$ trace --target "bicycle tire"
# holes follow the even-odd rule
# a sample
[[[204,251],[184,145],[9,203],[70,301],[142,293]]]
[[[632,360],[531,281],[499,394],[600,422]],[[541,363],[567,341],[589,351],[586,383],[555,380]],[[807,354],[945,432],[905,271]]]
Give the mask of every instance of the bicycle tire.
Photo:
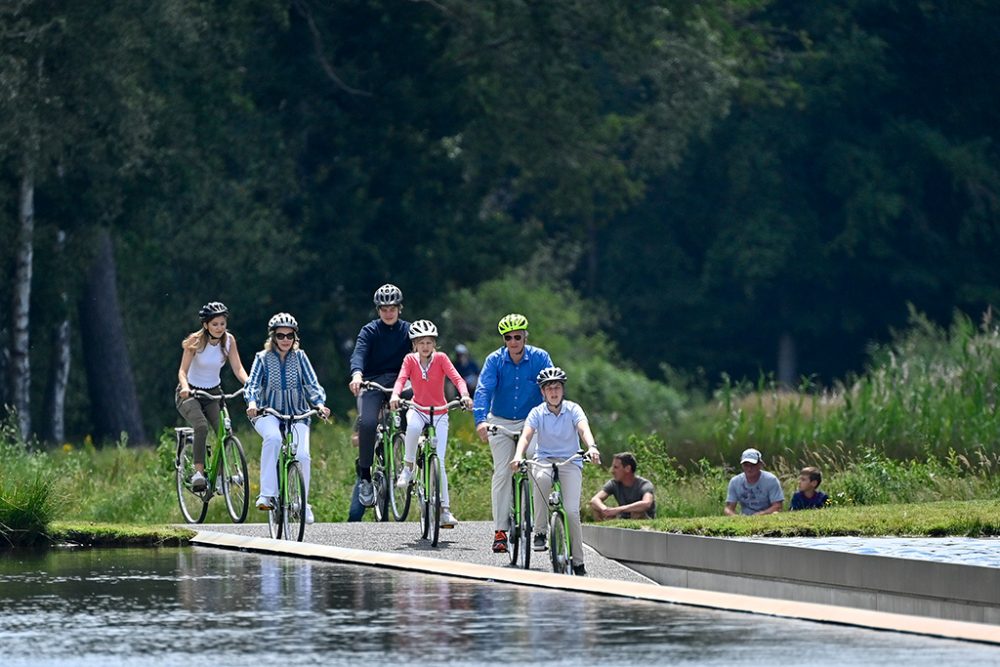
[[[375,498],[374,513],[377,522],[384,522],[389,520],[389,496],[390,490],[386,478],[384,467],[375,467],[372,473],[372,481]]]
[[[229,435],[223,441],[222,462],[223,470],[221,475],[222,489],[228,512],[233,522],[239,524],[245,521],[249,506],[248,479],[248,469],[246,457],[241,443],[235,435]]]
[[[267,511],[268,526],[269,534],[272,539],[281,539],[283,522],[280,486],[281,482],[281,467],[280,458],[277,464],[277,477],[279,485],[279,496],[273,499],[273,508]]]
[[[304,477],[302,473],[301,466],[298,461],[293,461],[288,465],[285,501],[282,508],[282,519],[283,539],[302,542],[306,523],[306,505],[307,501]]]
[[[518,481],[516,476],[512,476],[512,487],[511,504],[508,513],[508,525],[509,529],[508,540],[508,557],[511,566],[516,566],[518,562],[520,546],[521,542],[519,533],[520,529],[520,525],[518,513],[519,489]]]
[[[439,545],[441,515],[442,509],[441,486],[441,476],[440,463],[436,454],[432,454],[428,462],[430,469],[430,487],[429,492],[431,520],[431,544],[435,547]]]
[[[532,512],[532,489],[530,479],[526,475],[521,478],[517,491],[520,497],[520,522],[518,530],[520,540],[520,566],[526,570],[530,569],[532,546],[533,517]]]
[[[203,522],[207,513],[208,505],[207,492],[205,495],[192,491],[190,479],[194,472],[193,451],[193,444],[185,440],[179,445],[175,462],[176,489],[178,502],[181,512],[186,522],[192,524],[199,524]]]
[[[561,512],[557,511],[550,514],[549,529],[549,544],[550,556],[553,572],[563,574],[571,574],[572,572],[570,553],[567,543],[567,537]]]
[[[390,503],[393,516],[398,523],[407,519],[411,504],[413,492],[413,483],[409,484],[403,489],[398,489],[395,485],[404,464],[405,442],[402,433],[394,433],[391,443],[392,453],[392,477],[390,483]]]
[[[422,452],[418,449],[417,458],[417,462],[424,462],[414,473],[419,476],[419,480],[416,485],[416,489],[420,513],[421,535],[421,539],[427,539],[430,531],[430,512],[429,481],[429,476],[426,471],[426,463],[422,456]]]

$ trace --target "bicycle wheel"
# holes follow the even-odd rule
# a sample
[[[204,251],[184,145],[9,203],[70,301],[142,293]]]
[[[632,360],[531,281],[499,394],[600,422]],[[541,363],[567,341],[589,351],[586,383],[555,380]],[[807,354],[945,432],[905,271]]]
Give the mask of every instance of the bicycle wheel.
[[[530,569],[530,563],[532,548],[533,517],[532,512],[532,490],[531,483],[527,476],[523,476],[516,490],[520,498],[520,523],[518,528],[520,559],[520,566],[526,570]]]
[[[194,524],[203,522],[208,510],[208,494],[197,493],[191,490],[191,477],[195,470],[193,460],[193,444],[185,439],[179,444],[175,463],[176,489],[179,507],[186,522]]]
[[[306,493],[304,479],[299,462],[293,461],[288,466],[285,502],[282,509],[282,527],[283,539],[289,540],[302,541],[304,536],[306,513]]]
[[[389,502],[390,486],[387,481],[383,466],[384,465],[377,462],[375,467],[372,472],[372,481],[375,498],[374,512],[376,521],[381,522],[389,521]]]
[[[512,566],[517,566],[521,541],[519,538],[520,525],[518,513],[516,509],[519,497],[519,486],[517,476],[512,476],[512,489],[511,504],[508,513],[508,524],[509,528],[508,541],[508,552],[509,561]]]
[[[425,465],[419,466],[415,473],[420,479],[416,485],[417,498],[420,512],[421,534],[421,539],[426,539],[430,532],[430,508],[429,479],[426,480],[428,486],[425,486]],[[422,453],[418,451],[417,458],[418,462],[423,462]]]
[[[570,574],[572,573],[570,554],[561,511],[557,511],[550,514],[549,531],[549,546],[552,568],[555,573]]]
[[[280,485],[281,475],[280,458],[277,467],[277,476],[279,483],[279,496],[273,499],[273,508],[267,512],[269,534],[272,539],[281,539],[283,522],[282,519],[282,509]]]
[[[442,509],[441,488],[441,473],[439,460],[436,455],[432,455],[428,462],[430,469],[430,485],[428,491],[430,502],[431,528],[431,540],[432,546],[438,546],[439,541],[441,513]]]
[[[395,485],[404,464],[405,442],[402,433],[395,433],[392,439],[392,473],[390,483],[390,503],[393,516],[397,522],[406,521],[412,500],[413,487],[412,483],[403,489],[398,489]]]
[[[222,488],[228,512],[234,523],[243,523],[247,515],[249,504],[249,496],[247,487],[248,473],[247,463],[244,451],[240,442],[236,436],[232,435],[224,439],[222,463],[223,467],[221,478]]]

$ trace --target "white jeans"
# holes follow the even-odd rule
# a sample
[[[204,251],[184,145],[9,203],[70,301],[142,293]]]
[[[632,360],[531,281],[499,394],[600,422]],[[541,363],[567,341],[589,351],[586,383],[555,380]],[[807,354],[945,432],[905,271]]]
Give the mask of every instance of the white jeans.
[[[261,454],[260,489],[260,495],[274,497],[278,496],[278,487],[277,466],[278,454],[281,444],[281,435],[278,419],[271,415],[265,415],[256,419],[253,424],[255,429],[262,438],[263,442]],[[292,430],[294,442],[296,446],[296,456],[301,465],[305,486],[306,498],[309,499],[309,492],[311,465],[310,448],[310,430],[307,424],[300,422],[293,424]]]
[[[442,506],[450,507],[447,476],[445,468],[445,458],[446,454],[449,424],[448,413],[435,414],[434,423],[437,441],[436,450],[440,470]],[[429,422],[430,418],[428,414],[410,408],[407,413],[407,426],[404,438],[405,446],[404,461],[411,465],[415,462],[417,443],[422,430]]]
[[[582,484],[582,469],[573,463],[559,467],[559,478],[562,490],[562,500],[568,521],[573,565],[584,564],[580,508]],[[544,468],[531,465],[531,471],[534,482],[535,532],[547,533],[549,516],[548,497],[552,488],[552,471],[551,466]]]
[[[512,502],[512,473],[510,464],[516,449],[516,440],[502,431],[488,437],[493,460],[494,471],[492,479],[492,508],[495,530],[509,531],[510,527],[508,523],[510,507]],[[511,420],[494,416],[490,414],[487,419],[488,423],[497,424],[511,431],[520,432],[523,428],[524,420]],[[532,440],[525,453],[525,458],[531,458],[534,452],[537,440],[537,434]]]

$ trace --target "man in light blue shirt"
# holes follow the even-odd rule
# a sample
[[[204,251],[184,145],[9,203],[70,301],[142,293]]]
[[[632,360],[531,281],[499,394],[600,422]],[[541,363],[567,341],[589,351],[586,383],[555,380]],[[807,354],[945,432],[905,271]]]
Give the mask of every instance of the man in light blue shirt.
[[[567,377],[564,371],[556,366],[541,370],[537,378],[545,401],[531,410],[527,418],[510,466],[513,471],[517,469],[533,436],[537,435],[536,461],[559,462],[567,460],[577,453],[582,439],[587,446],[586,456],[592,463],[600,463],[600,457],[585,413],[577,403],[564,399],[564,387]],[[563,503],[569,526],[570,548],[573,573],[579,576],[585,575],[580,509],[582,482],[582,459],[559,467]],[[535,533],[533,547],[536,551],[545,551],[548,506],[547,500],[553,485],[552,466],[531,466],[531,473],[534,481]]]
[[[784,498],[780,483],[775,475],[762,470],[763,464],[761,452],[751,447],[743,452],[741,458],[742,473],[733,477],[729,483],[724,511],[725,515],[737,515],[736,504],[740,504],[742,515],[764,515],[781,511]]]
[[[488,424],[496,424],[512,432],[520,432],[530,410],[542,402],[542,395],[536,382],[536,377],[540,371],[553,365],[549,354],[543,349],[527,345],[528,321],[523,315],[512,313],[502,318],[498,324],[498,330],[504,341],[504,346],[490,354],[484,362],[474,394],[473,415],[479,437],[490,444],[494,468],[492,480],[492,509],[495,531],[492,549],[494,553],[508,553],[507,537],[509,510],[512,500],[512,486],[509,465],[514,453],[516,443],[514,438],[500,431],[490,435],[487,430]]]

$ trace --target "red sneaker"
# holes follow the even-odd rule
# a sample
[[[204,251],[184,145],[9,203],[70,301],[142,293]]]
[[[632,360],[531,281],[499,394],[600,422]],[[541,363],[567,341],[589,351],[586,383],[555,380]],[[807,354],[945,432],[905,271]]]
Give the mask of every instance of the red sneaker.
[[[495,553],[508,553],[508,540],[506,531],[496,530],[492,550]]]

